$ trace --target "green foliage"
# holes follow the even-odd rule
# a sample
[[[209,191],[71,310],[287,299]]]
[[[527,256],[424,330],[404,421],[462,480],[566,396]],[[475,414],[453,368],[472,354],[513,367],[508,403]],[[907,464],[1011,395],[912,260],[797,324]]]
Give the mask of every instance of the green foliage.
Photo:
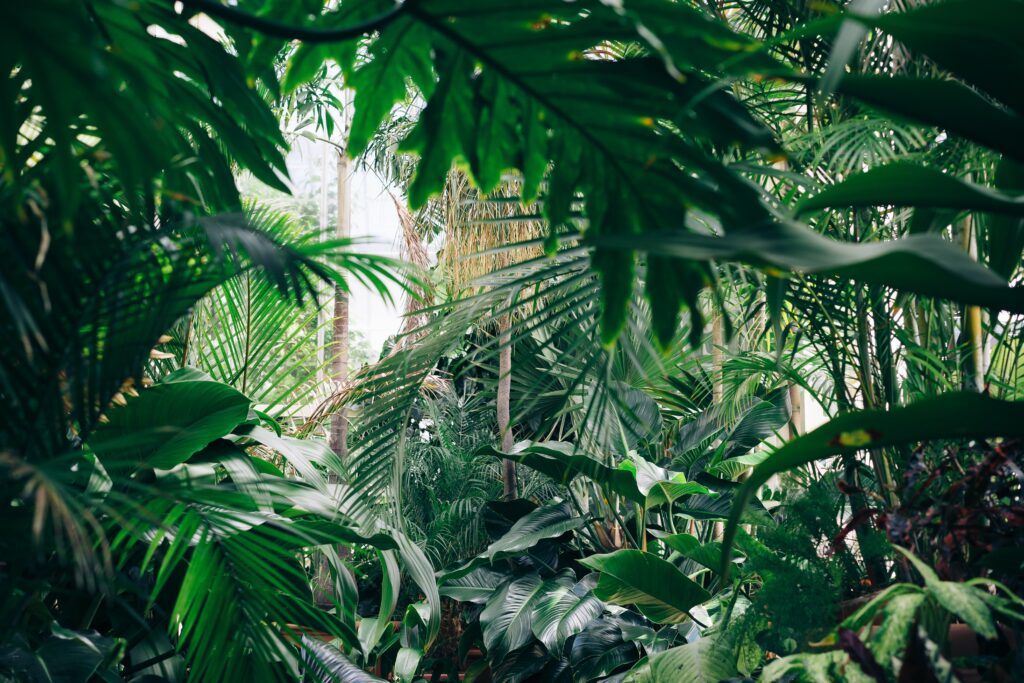
[[[984,437],[1000,435],[1020,435],[1024,427],[1020,419],[1021,408],[1018,404],[969,393],[952,393],[889,411],[865,411],[843,415],[810,433],[791,441],[754,469],[739,491],[723,539],[723,572],[727,571],[730,547],[746,501],[774,474],[805,465],[830,455],[853,453],[862,448],[904,444],[925,439]]]
[[[398,680],[413,680],[440,628],[440,595],[465,601],[466,643],[482,645],[496,680],[713,680],[757,673],[766,647],[785,657],[764,666],[763,679],[857,680],[952,676],[944,638],[953,618],[989,639],[1021,620],[1021,601],[980,562],[976,579],[953,581],[943,553],[934,568],[905,550],[893,565],[874,523],[917,550],[934,547],[925,526],[909,520],[921,459],[909,456],[913,443],[1022,437],[1019,395],[1020,313],[1021,199],[1024,99],[1007,74],[1022,71],[1020,0],[948,0],[882,9],[872,1],[829,14],[821,3],[753,2],[426,0],[323,3],[198,0],[97,3],[44,1],[0,9],[0,52],[7,92],[0,112],[1,330],[0,506],[3,510],[0,674],[27,678],[372,679],[361,667],[387,660]],[[466,204],[498,210],[473,226],[538,238],[498,248],[528,255],[470,284],[473,294],[418,312],[424,321],[339,400],[360,404],[346,463],[322,444],[289,436],[317,382],[315,280],[345,289],[354,277],[386,297],[397,264],[302,234],[284,218],[240,204],[236,170],[285,192],[284,137],[273,110],[318,108],[311,120],[333,134],[332,61],[356,93],[347,153],[414,154],[413,170],[394,162],[410,205],[433,216],[462,217]],[[426,399],[424,388],[468,381],[491,387],[499,353],[514,352],[515,453],[496,451],[487,392],[475,405]],[[335,548],[342,544],[381,565],[379,587],[357,630],[357,584]],[[837,418],[803,436],[787,403],[791,384],[807,388]],[[522,500],[495,503],[497,459],[507,455],[531,470]],[[1019,464],[1005,441],[976,448],[1000,456],[949,488],[996,481]],[[384,637],[402,594],[399,561],[423,599],[407,606],[399,636]],[[863,574],[882,592],[834,629],[838,601],[860,594]],[[773,476],[784,475],[783,504],[769,511],[756,495]],[[1019,490],[1000,488],[1001,509],[1019,517]],[[471,200],[452,191],[454,172],[474,184]],[[925,585],[888,584],[913,567]],[[987,510],[966,507],[957,534]],[[311,583],[333,604],[319,610]],[[986,335],[998,361],[985,368]],[[720,545],[715,523],[729,517]]]
[[[666,561],[654,555],[635,550],[621,550],[608,555],[594,555],[583,559],[580,563],[600,572],[600,579],[594,590],[596,596],[613,604],[634,604],[642,614],[655,623],[682,623],[690,618],[689,609],[711,598],[708,593]]]

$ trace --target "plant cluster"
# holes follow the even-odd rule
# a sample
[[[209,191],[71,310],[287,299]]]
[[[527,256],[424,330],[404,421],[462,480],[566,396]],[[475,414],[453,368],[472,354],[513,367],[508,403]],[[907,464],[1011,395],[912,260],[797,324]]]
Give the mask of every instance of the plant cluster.
[[[1022,324],[1021,263],[1024,246],[1024,98],[1010,75],[1024,71],[1023,0],[739,0],[237,0],[38,0],[0,6],[0,57],[6,77],[0,115],[0,680],[37,681],[479,681],[884,681],[1017,680],[1024,675]],[[407,263],[360,252],[353,240],[321,234],[312,202],[292,199],[285,153],[299,136],[385,179],[399,209]],[[387,300],[396,286],[408,294],[406,325],[378,360],[347,376],[347,292],[356,280]],[[806,430],[810,407],[825,413],[822,426]],[[332,322],[324,293],[336,292]]]

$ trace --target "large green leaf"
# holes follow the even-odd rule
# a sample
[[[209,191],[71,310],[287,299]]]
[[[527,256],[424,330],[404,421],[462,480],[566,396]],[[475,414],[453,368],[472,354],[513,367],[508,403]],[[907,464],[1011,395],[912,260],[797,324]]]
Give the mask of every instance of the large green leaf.
[[[997,273],[1010,280],[1021,264],[1021,257],[1024,250],[1024,216],[1017,216],[1000,214],[982,216],[982,224],[985,228],[986,240],[979,240],[986,248],[988,265]],[[993,184],[1001,191],[1017,193],[1024,192],[1024,165],[1004,157],[997,166]]]
[[[718,571],[721,566],[721,548],[719,543],[715,542],[702,543],[693,535],[684,533],[672,534],[666,534],[662,532],[654,532],[655,536],[668,547],[685,557],[713,571]]]
[[[496,560],[510,557],[529,549],[542,540],[556,538],[581,526],[585,520],[573,514],[570,506],[566,501],[540,507],[517,521],[506,535],[494,542],[482,554],[492,560]]]
[[[702,637],[693,642],[652,655],[632,669],[624,679],[624,683],[659,683],[663,681],[671,681],[681,683],[714,683],[737,676],[738,672],[736,668],[737,654],[732,648],[730,639],[723,639],[716,635]]]
[[[492,543],[483,552],[460,566],[440,574],[438,578],[441,583],[464,576],[478,567],[522,554],[542,541],[559,537],[580,527],[586,521],[582,517],[574,516],[568,502],[561,502],[537,508],[517,521],[506,534]]]
[[[631,616],[636,623],[642,621],[631,613],[626,612],[617,617],[611,616],[603,617],[592,622],[572,640],[570,655],[574,683],[583,683],[587,681],[598,680],[617,671],[636,661],[640,654],[637,645],[625,637],[623,627],[635,623],[627,619]]]
[[[947,0],[939,3],[928,3],[904,12],[887,13],[866,22],[888,33],[912,50],[924,53],[941,66],[1013,107],[1019,113],[1024,113],[1024,95],[1005,74],[1018,72],[1024,68],[1024,53],[1017,29],[1024,21],[1024,6],[1016,0]],[[982,52],[973,48],[978,45],[986,45]]]
[[[150,467],[168,469],[182,463],[205,446],[227,434],[247,418],[251,401],[231,386],[207,381],[178,381],[172,383],[155,385],[143,391],[124,406],[111,409],[108,414],[109,422],[95,431],[89,442],[90,447],[102,458],[107,469]]]
[[[469,602],[479,604],[484,604],[494,595],[509,578],[506,573],[493,570],[487,567],[479,567],[464,575],[447,579],[439,585],[439,594],[462,602]]]
[[[511,652],[527,644],[533,637],[532,629],[534,609],[541,596],[561,586],[572,586],[572,576],[566,573],[546,581],[535,572],[512,581],[491,597],[480,615],[480,621],[487,653],[491,661],[499,662]]]
[[[509,458],[546,475],[564,485],[568,485],[578,476],[584,476],[602,487],[635,503],[649,508],[674,501],[684,496],[696,494],[709,494],[708,489],[699,483],[687,482],[682,474],[661,468],[637,456],[622,466],[614,468],[604,464],[587,455],[576,452],[574,445],[560,442],[521,442],[514,447],[511,453],[505,454],[491,447],[484,447],[478,452],[495,457]]]
[[[105,675],[101,671],[112,664],[119,654],[119,644],[114,638],[102,636],[94,631],[87,632],[70,630],[53,623],[50,628],[51,634],[42,642],[35,654],[45,665],[48,681],[88,681],[96,674]]]
[[[580,563],[602,573],[593,593],[600,599],[619,605],[634,605],[649,619],[657,623],[681,623],[690,619],[689,610],[712,597],[706,590],[683,574],[673,565],[655,555],[638,550],[624,549],[610,554],[596,555],[581,559]]]
[[[914,121],[939,127],[949,132],[1008,155],[1019,161],[1024,161],[1024,143],[1021,138],[1024,128],[1024,118],[992,102],[976,91],[957,81],[933,78],[893,77],[870,75],[846,75],[837,88],[838,93],[852,96],[878,108],[910,119]]]
[[[541,644],[535,641],[530,644],[511,653],[491,668],[492,680],[510,683],[524,683],[537,680],[547,680],[543,675],[542,670],[552,661],[550,655]]]
[[[899,161],[855,175],[800,202],[797,207],[797,213],[832,207],[850,207],[892,205],[897,206],[922,206],[946,209],[988,211],[1024,217],[1024,196],[1013,196],[992,190],[984,186],[964,181],[932,167]]]
[[[809,433],[787,443],[753,471],[737,492],[724,534],[722,573],[727,575],[731,547],[746,504],[771,476],[829,456],[874,448],[938,439],[979,438],[1024,436],[1024,403],[999,400],[975,393],[957,392],[923,400],[908,406],[886,411],[863,411],[844,414]]]
[[[582,631],[588,624],[602,613],[605,605],[591,594],[594,583],[586,578],[574,585],[559,584],[545,587],[545,591],[536,604],[532,625],[533,633],[544,645],[550,653],[557,656],[568,638]]]
[[[998,631],[991,611],[987,603],[979,594],[979,589],[965,583],[941,580],[931,568],[908,550],[895,545],[897,550],[907,558],[923,578],[929,594],[946,610],[969,625],[981,636],[987,639],[994,639],[998,637]]]
[[[934,235],[917,235],[893,241],[854,244],[829,239],[794,223],[783,221],[757,231],[733,233],[721,237],[671,232],[636,237],[628,241],[630,249],[655,251],[664,255],[697,260],[734,260],[781,271],[828,274],[852,278],[864,283],[890,286],[902,291],[1024,314],[1024,290],[1007,286],[1004,280],[972,259],[962,250]],[[600,242],[606,246],[625,246],[627,241],[601,238]]]

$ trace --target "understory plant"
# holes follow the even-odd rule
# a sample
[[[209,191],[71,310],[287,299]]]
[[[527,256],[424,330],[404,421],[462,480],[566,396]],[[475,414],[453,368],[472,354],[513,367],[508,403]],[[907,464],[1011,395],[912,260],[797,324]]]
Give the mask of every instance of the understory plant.
[[[0,677],[37,680],[370,680],[488,674],[498,681],[951,680],[961,672],[1020,679],[1021,597],[1021,257],[1024,250],[1024,98],[1012,75],[1024,71],[1024,1],[582,0],[237,0],[42,0],[0,6],[0,52],[6,96],[0,101],[0,510]],[[302,132],[391,180],[407,246],[440,239],[446,296],[436,298],[409,268],[307,230],[298,222],[242,203],[235,177],[246,172],[274,191],[288,193],[285,128]],[[325,386],[320,288],[346,293],[355,279],[386,299],[392,283],[411,291],[408,323],[390,351],[344,386]],[[314,435],[352,414],[348,440],[327,448]],[[443,613],[460,624],[462,647],[437,646]],[[979,654],[963,656],[954,636],[969,630]],[[811,406],[825,415],[813,430],[803,418]],[[488,267],[467,266],[475,244]]]

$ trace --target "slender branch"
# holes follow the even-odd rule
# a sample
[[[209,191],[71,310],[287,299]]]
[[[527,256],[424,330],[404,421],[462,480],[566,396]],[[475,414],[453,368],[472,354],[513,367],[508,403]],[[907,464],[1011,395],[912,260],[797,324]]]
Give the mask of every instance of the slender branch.
[[[385,26],[405,12],[413,0],[408,0],[373,18],[347,26],[335,28],[319,28],[286,24],[244,12],[235,7],[224,5],[216,0],[179,0],[187,7],[270,36],[287,40],[299,40],[309,43],[334,42],[353,39],[381,28]]]

